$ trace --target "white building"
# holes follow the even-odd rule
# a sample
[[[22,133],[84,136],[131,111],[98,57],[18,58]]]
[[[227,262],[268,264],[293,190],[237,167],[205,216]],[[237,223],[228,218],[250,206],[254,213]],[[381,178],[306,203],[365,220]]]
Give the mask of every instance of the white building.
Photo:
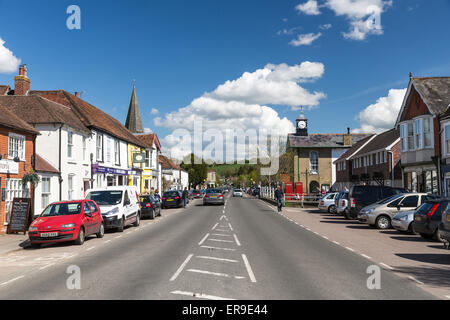
[[[141,134],[135,136],[148,146],[145,150],[146,157],[145,158],[144,168],[142,173],[143,185],[143,190],[147,193],[151,191],[152,189],[157,190],[162,190],[162,177],[161,166],[159,161],[159,157],[161,154],[161,145],[158,138],[156,134]]]
[[[158,158],[161,160],[162,174],[162,178],[166,185],[165,186],[163,182],[163,191],[172,190],[184,190],[184,188],[189,188],[189,174],[178,165],[172,160],[162,155]]]

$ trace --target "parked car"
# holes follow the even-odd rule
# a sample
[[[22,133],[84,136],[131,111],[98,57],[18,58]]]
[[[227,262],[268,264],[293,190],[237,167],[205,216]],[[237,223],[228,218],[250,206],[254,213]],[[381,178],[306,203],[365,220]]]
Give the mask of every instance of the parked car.
[[[337,205],[336,213],[340,215],[344,215],[347,210],[348,210],[348,206],[349,192],[343,192],[339,198]]]
[[[401,212],[394,216],[391,223],[392,223],[392,227],[397,230],[403,232],[407,232],[411,234],[417,234],[414,229],[414,215],[417,208],[415,209]]]
[[[359,222],[377,227],[379,229],[389,229],[392,225],[392,220],[398,213],[418,208],[421,204],[435,197],[422,193],[407,193],[405,194],[401,194],[395,195],[377,202],[364,208],[359,212],[358,217]]]
[[[220,204],[224,205],[224,197],[222,191],[219,189],[208,189],[207,188],[206,193],[203,199],[203,205],[214,204]]]
[[[126,226],[133,225],[137,227],[140,225],[140,202],[138,193],[136,187],[132,186],[112,186],[114,187],[109,187],[90,190],[86,197],[86,199],[95,201],[101,210],[105,226],[105,229],[115,229],[120,232],[122,232]]]
[[[202,192],[199,190],[193,190],[193,195],[195,199],[202,198],[203,196]]]
[[[442,237],[439,229],[442,219],[442,214],[447,210],[450,199],[436,199],[428,201],[418,208],[414,215],[414,223],[413,227],[416,232],[420,234],[423,238],[428,239],[433,239],[441,242],[445,241]]]
[[[40,216],[31,223],[28,234],[30,242],[33,247],[39,247],[41,244],[74,241],[78,245],[82,245],[87,237],[91,235],[95,235],[99,238],[103,238],[105,229],[100,208],[94,201],[88,200],[80,200],[78,201],[70,201],[53,203],[47,206]]]
[[[337,197],[338,193],[331,193],[324,195],[319,201],[318,209],[322,211],[326,211],[330,213],[336,213],[336,209],[335,198]]]
[[[144,195],[140,196],[140,206],[141,218],[150,217],[148,218],[154,219],[158,216],[161,216],[161,202],[156,200],[152,195]]]
[[[442,217],[441,222],[439,226],[439,233],[441,238],[447,242],[450,242],[450,209],[448,208],[442,213]]]
[[[354,186],[350,189],[349,196],[349,208],[344,215],[346,219],[357,219],[358,215],[362,208],[366,207],[379,201],[383,199],[386,199],[394,195],[404,193],[408,193],[407,190],[400,188],[396,188],[385,186],[360,185],[358,186]]]
[[[233,192],[233,197],[243,197],[243,194],[242,189],[234,189]]]
[[[256,197],[260,197],[260,188],[258,187],[259,188],[254,188],[252,194],[252,195]]]
[[[163,209],[168,208],[172,208],[177,207],[175,208],[183,207],[183,201],[182,192],[178,190],[171,190],[173,191],[168,191],[164,192],[162,199],[162,204],[161,204]]]

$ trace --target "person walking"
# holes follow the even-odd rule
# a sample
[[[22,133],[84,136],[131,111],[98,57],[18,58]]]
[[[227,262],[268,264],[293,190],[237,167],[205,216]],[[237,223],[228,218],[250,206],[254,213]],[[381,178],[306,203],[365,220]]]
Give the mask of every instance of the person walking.
[[[160,201],[161,199],[161,195],[160,197],[159,191],[160,190],[156,189],[154,195],[154,197],[156,201]]]
[[[280,187],[281,186],[278,186],[275,192],[275,197],[277,201],[277,204],[278,212],[280,212],[282,211],[283,201],[283,192]]]
[[[186,206],[188,195],[188,191],[186,186],[182,194],[183,202],[183,207],[186,208]]]

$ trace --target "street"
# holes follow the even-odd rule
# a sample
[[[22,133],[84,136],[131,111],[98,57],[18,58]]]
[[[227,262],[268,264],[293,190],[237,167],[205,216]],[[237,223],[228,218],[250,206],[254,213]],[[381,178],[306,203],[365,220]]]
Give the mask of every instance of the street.
[[[119,299],[123,300],[134,299],[243,299],[248,300],[271,299],[279,300],[340,299],[436,299],[410,281],[401,278],[382,268],[380,289],[368,289],[368,268],[373,262],[287,220],[262,200],[250,197],[234,198],[227,194],[225,206],[203,206],[201,200],[195,200],[185,209],[163,210],[163,217],[155,220],[144,220],[140,227],[129,227],[122,233],[107,233],[103,239],[90,238],[83,246],[59,245],[46,246],[41,249],[21,249],[0,258],[0,265],[3,271],[0,277],[0,299]],[[69,266],[80,267],[80,289],[69,289],[68,280],[71,275],[67,271]]]

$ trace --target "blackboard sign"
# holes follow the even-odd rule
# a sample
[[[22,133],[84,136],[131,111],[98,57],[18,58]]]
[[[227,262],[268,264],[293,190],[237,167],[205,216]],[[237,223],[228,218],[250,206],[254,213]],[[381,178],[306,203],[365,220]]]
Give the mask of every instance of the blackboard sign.
[[[31,198],[14,198],[11,209],[10,221],[8,227],[8,233],[21,232],[26,233],[27,229],[28,220],[31,206]]]

